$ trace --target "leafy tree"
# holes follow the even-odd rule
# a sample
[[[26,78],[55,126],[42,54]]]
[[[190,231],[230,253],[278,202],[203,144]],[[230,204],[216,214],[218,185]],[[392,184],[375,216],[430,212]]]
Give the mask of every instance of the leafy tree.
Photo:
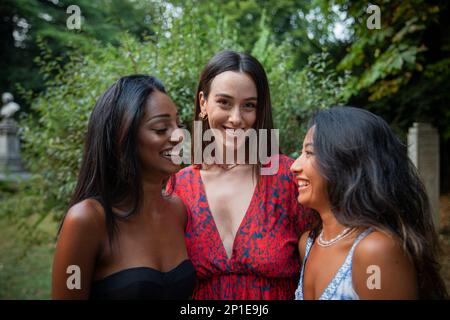
[[[450,156],[448,152],[450,148],[450,109],[448,103],[450,99],[450,23],[448,18],[450,14],[448,1],[433,0],[429,1],[420,0],[402,1],[381,0],[374,3],[379,6],[381,13],[381,29],[368,29],[366,23],[369,14],[367,13],[368,3],[364,1],[335,0],[337,1],[328,1],[328,5],[338,4],[353,22],[350,26],[353,36],[349,42],[347,55],[340,61],[339,70],[348,70],[352,72],[352,76],[344,92],[353,104],[363,106],[385,118],[403,137],[414,121],[430,122],[439,129],[441,137],[441,164],[450,163]],[[450,189],[450,170],[443,164],[441,172],[442,190]]]
[[[182,12],[166,10],[162,13],[167,23],[158,28],[152,38],[141,41],[128,34],[121,36],[119,46],[108,45],[102,46],[99,41],[93,43],[92,50],[89,54],[75,54],[69,57],[69,61],[62,67],[53,59],[48,47],[42,46],[43,52],[38,62],[46,79],[45,90],[31,101],[33,113],[23,120],[24,156],[30,170],[35,178],[20,185],[22,191],[15,197],[1,199],[6,206],[4,214],[11,217],[19,210],[24,217],[35,214],[43,218],[49,214],[58,220],[64,211],[74,187],[80,163],[84,136],[89,116],[97,97],[121,76],[137,73],[153,74],[163,80],[170,95],[178,107],[182,120],[187,124],[191,124],[196,85],[201,69],[214,54],[223,49],[243,50],[237,43],[238,34],[228,23],[227,19],[220,16],[205,16],[196,6],[184,8]],[[291,153],[299,148],[304,132],[305,120],[315,109],[338,102],[339,85],[343,82],[333,73],[329,74],[327,55],[315,57],[303,71],[297,71],[294,66],[295,55],[286,41],[280,47],[266,40],[271,36],[268,27],[261,23],[258,28],[260,35],[252,53],[259,58],[267,69],[273,99],[275,126],[280,129],[280,138],[284,152]]]
[[[139,37],[152,34],[154,25],[159,24],[155,3],[142,0],[135,1],[105,0],[94,1],[86,0],[68,1],[70,0],[49,1],[39,0],[3,0],[0,4],[0,40],[2,44],[2,50],[0,54],[0,68],[1,72],[0,87],[2,91],[10,91],[24,104],[17,92],[16,84],[20,84],[24,88],[39,91],[43,90],[43,80],[34,61],[40,53],[37,40],[45,41],[45,44],[51,48],[53,58],[58,57],[61,65],[67,60],[72,51],[89,51],[93,40],[101,40],[97,45],[103,45],[109,43],[118,45],[118,36],[124,29]],[[69,30],[65,24],[70,15],[65,10],[71,5],[79,5],[82,17],[80,30]]]
[[[310,55],[305,67],[298,70],[295,62],[297,58],[296,49],[291,46],[288,40],[278,44],[270,42],[271,32],[269,28],[265,23],[265,15],[262,16],[260,28],[260,36],[253,48],[252,54],[260,60],[266,69],[271,85],[271,94],[273,106],[275,127],[280,129],[280,141],[283,152],[296,156],[301,146],[302,140],[306,130],[307,123],[315,110],[338,104],[343,104],[347,101],[342,95],[348,76],[339,76],[333,67],[334,62],[329,53],[325,52]]]
[[[311,54],[321,53],[324,49],[328,51],[339,50],[339,45],[335,40],[332,30],[333,24],[338,18],[335,12],[327,7],[322,1],[296,0],[228,0],[216,1],[194,0],[187,1],[183,0],[172,0],[173,5],[181,7],[196,5],[206,16],[214,12],[226,18],[233,29],[239,30],[239,44],[246,50],[250,52],[259,37],[258,29],[260,21],[264,18],[266,25],[271,32],[269,41],[279,45],[284,42],[288,43],[295,57],[294,62],[296,67],[300,68],[306,65]]]

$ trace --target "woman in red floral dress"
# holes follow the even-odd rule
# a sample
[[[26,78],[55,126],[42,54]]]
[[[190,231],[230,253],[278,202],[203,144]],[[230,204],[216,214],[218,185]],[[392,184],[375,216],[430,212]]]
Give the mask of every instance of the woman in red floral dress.
[[[198,281],[194,291],[193,299],[293,299],[298,280],[300,265],[297,244],[300,236],[310,224],[310,213],[297,203],[298,191],[292,174],[289,169],[294,160],[270,149],[264,162],[258,152],[257,163],[249,163],[250,156],[247,150],[245,163],[223,164],[218,159],[232,144],[235,155],[249,144],[239,142],[237,129],[246,132],[251,129],[270,129],[267,138],[258,139],[258,145],[271,143],[270,131],[273,127],[269,88],[265,71],[259,62],[252,56],[231,51],[223,51],[214,56],[205,67],[199,81],[195,104],[195,120],[201,121],[203,135],[207,129],[214,129],[215,148],[208,159],[205,143],[193,145],[193,150],[200,148],[203,153],[200,163],[192,165],[179,172],[169,186],[184,202],[189,211],[185,237],[189,256],[196,269]]]

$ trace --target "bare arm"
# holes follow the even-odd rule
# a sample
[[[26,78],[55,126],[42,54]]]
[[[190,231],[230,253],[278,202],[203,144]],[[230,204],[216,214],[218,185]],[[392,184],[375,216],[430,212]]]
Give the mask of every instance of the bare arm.
[[[52,299],[88,299],[97,256],[99,251],[104,228],[104,221],[103,210],[98,208],[93,200],[86,200],[70,208],[66,216],[57,243],[53,262],[52,281]]]
[[[176,195],[172,195],[171,200],[172,201],[174,205],[175,211],[177,214],[177,218],[181,221],[183,228],[183,230],[186,230],[186,228],[188,220],[188,213],[187,208],[181,199]]]
[[[353,258],[352,276],[353,284],[355,290],[361,299],[381,299],[385,300],[406,299],[417,299],[418,295],[416,273],[413,264],[403,250],[399,242],[393,238],[379,231],[374,231],[360,242],[356,248]]]

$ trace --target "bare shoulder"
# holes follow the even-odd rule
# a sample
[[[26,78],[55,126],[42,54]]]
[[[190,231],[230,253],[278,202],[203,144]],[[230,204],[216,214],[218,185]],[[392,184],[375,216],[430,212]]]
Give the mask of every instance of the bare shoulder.
[[[405,255],[399,240],[388,234],[377,230],[375,230],[361,240],[357,246],[356,245],[355,252],[353,258],[356,262],[372,261],[387,257],[396,258],[404,257]]]
[[[415,299],[417,296],[417,277],[414,265],[404,250],[400,241],[396,237],[380,231],[373,231],[359,242],[356,248],[353,256],[352,273],[353,286],[361,299]]]
[[[308,238],[310,234],[310,231],[305,231],[301,236],[298,243],[298,247],[300,255],[300,257],[303,261],[304,255],[305,257],[306,243]]]
[[[91,199],[86,199],[72,206],[68,211],[64,219],[63,228],[69,228],[84,229],[90,231],[100,231],[106,226],[105,221],[105,214],[104,210],[102,206],[97,200]]]
[[[87,199],[76,204],[69,209],[65,217],[61,230],[59,234],[54,256],[52,278],[52,297],[58,299],[88,299],[92,278],[95,271],[96,262],[100,251],[106,228],[104,211],[100,203],[95,200]],[[73,265],[78,266],[81,271],[81,290],[69,290],[66,284],[67,278],[67,268]]]
[[[97,255],[103,244],[107,236],[106,221],[105,213],[101,204],[97,201],[93,199],[86,199],[72,206],[66,214],[58,237],[57,246],[64,256],[76,255],[85,256]]]
[[[409,259],[401,244],[400,240],[393,236],[378,230],[372,232],[360,241],[360,242],[355,249],[353,260],[355,267],[362,266],[378,265],[391,266],[406,266],[410,265]]]

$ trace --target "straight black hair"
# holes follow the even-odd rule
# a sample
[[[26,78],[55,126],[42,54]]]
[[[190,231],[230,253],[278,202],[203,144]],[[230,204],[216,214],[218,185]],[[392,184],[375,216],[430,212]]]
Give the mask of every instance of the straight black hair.
[[[141,172],[137,150],[137,140],[138,128],[145,111],[145,105],[148,98],[155,90],[166,93],[164,86],[160,80],[152,76],[144,75],[129,75],[121,78],[110,87],[98,99],[89,120],[82,161],[75,190],[70,202],[69,207],[81,201],[91,198],[95,199],[101,203],[105,211],[107,229],[111,245],[116,227],[117,219],[125,219],[138,212],[142,202],[143,193],[142,189]],[[113,212],[113,206],[126,200],[131,202],[131,210],[120,216]]]

